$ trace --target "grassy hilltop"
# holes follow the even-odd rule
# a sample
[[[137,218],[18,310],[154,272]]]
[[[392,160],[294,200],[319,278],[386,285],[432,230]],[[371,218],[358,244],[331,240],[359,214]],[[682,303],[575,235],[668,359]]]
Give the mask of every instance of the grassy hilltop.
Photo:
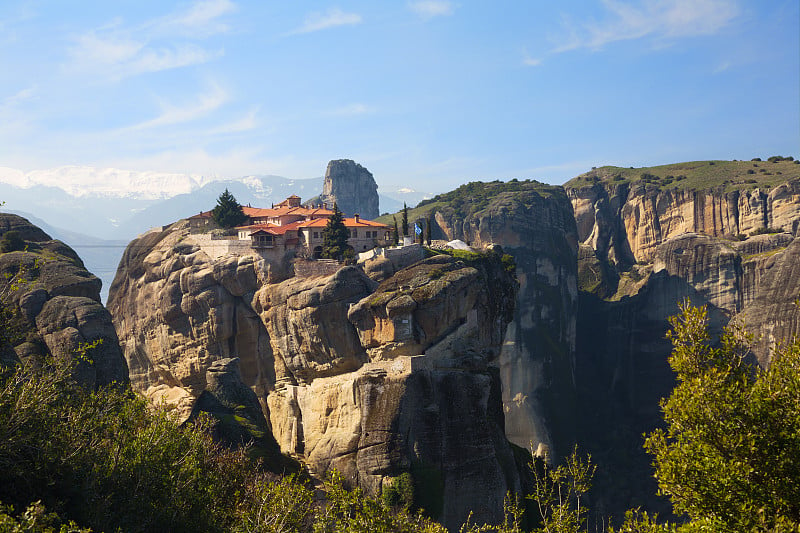
[[[579,188],[599,183],[611,182],[621,184],[643,182],[662,188],[697,190],[723,188],[725,192],[736,190],[759,188],[769,188],[800,177],[800,161],[796,161],[791,157],[774,156],[764,161],[759,158],[749,161],[696,161],[649,167],[629,168],[606,166],[593,169],[567,182],[564,186],[568,188]]]
[[[790,157],[774,156],[764,160],[758,158],[748,161],[731,161],[715,160],[686,162],[648,167],[631,168],[608,166],[595,168],[566,182],[563,188],[580,188],[599,183],[632,184],[642,182],[661,189],[676,189],[703,190],[721,188],[726,192],[736,190],[760,188],[768,189],[791,180],[800,179],[800,161]],[[431,199],[421,201],[417,206],[408,206],[408,221],[425,219],[432,213],[448,207],[453,209],[457,215],[463,217],[479,212],[494,202],[511,197],[518,193],[533,191],[544,197],[550,197],[560,186],[547,184],[534,180],[521,180],[513,179],[507,182],[498,180],[489,182],[470,182],[452,191],[440,194]],[[375,220],[391,226],[393,213],[383,215]],[[400,224],[400,211],[394,214]]]
[[[408,213],[408,218],[411,223],[416,220],[427,219],[431,212],[441,211],[445,208],[452,208],[457,216],[463,218],[481,211],[489,207],[493,203],[503,202],[516,196],[521,199],[530,192],[534,192],[543,197],[548,197],[560,193],[560,187],[546,184],[535,180],[521,180],[513,179],[507,182],[497,180],[490,182],[471,182],[460,186],[452,191],[440,194],[431,199],[421,201],[416,207],[409,206]],[[391,226],[393,224],[392,213],[380,216],[377,221]],[[399,226],[401,222],[401,211],[395,214]]]

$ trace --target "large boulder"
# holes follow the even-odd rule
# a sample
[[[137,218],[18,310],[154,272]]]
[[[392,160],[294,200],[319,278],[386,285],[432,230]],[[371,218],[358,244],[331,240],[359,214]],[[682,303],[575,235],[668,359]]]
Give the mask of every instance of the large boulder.
[[[212,260],[213,254],[191,239],[186,222],[165,230],[149,232],[131,242],[122,257],[109,297],[108,306],[119,334],[121,347],[129,366],[132,386],[156,402],[163,400],[176,407],[183,417],[188,416],[194,402],[206,387],[207,370],[217,360],[239,357],[244,381],[261,397],[274,382],[274,368],[270,343],[266,329],[251,305],[256,291],[264,279],[270,277],[270,265],[257,255],[223,256]]]
[[[253,301],[255,310],[260,316],[267,329],[273,352],[282,361],[276,368],[278,382],[309,382],[316,378],[343,373],[357,369],[367,360],[355,328],[346,320],[349,307],[371,293],[376,284],[355,267],[344,267],[331,276],[311,279],[293,278],[278,284],[263,286],[256,294]]]
[[[6,231],[17,231],[25,241],[25,250],[0,253],[0,298],[4,307],[7,334],[2,346],[3,359],[33,360],[50,355],[75,358],[77,362],[75,377],[82,384],[92,387],[99,387],[113,383],[125,383],[128,379],[128,369],[119,347],[118,338],[109,313],[100,302],[101,281],[86,270],[81,260],[73,250],[59,241],[51,240],[47,234],[20,216],[0,213],[0,239]]]

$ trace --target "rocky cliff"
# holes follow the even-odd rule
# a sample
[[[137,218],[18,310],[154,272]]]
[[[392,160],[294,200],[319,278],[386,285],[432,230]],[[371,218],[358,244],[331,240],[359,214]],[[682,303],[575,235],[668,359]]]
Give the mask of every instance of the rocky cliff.
[[[666,362],[671,347],[665,338],[668,317],[678,312],[677,303],[688,298],[695,305],[708,305],[711,331],[717,336],[727,324],[738,323],[757,336],[752,352],[761,365],[768,365],[775,342],[799,332],[800,311],[793,303],[800,291],[800,272],[796,267],[800,241],[800,181],[797,177],[799,165],[788,162],[700,162],[647,169],[599,168],[568,183],[566,189],[574,208],[580,243],[578,265],[580,293],[577,346],[577,377],[582,417],[580,442],[599,460],[598,491],[600,512],[618,513],[624,508],[639,505],[664,512],[669,508],[653,496],[656,488],[650,477],[650,459],[641,452],[641,434],[660,424],[658,401],[674,387],[673,375]],[[749,171],[765,165],[772,171],[768,179]]]
[[[698,189],[653,173],[656,167],[631,178],[632,170],[626,174],[609,167],[592,171],[568,183],[566,189],[573,206],[581,245],[579,267],[581,289],[609,300],[616,300],[652,289],[651,285],[664,276],[684,286],[662,294],[663,304],[650,303],[648,315],[663,317],[675,312],[674,302],[690,295],[712,308],[712,327],[718,329],[745,311],[754,333],[771,335],[772,341],[762,340],[756,354],[763,365],[768,362],[770,342],[775,343],[775,332],[790,333],[797,330],[789,325],[795,312],[784,306],[793,299],[786,294],[796,288],[795,275],[785,261],[791,261],[793,240],[800,235],[800,167],[792,161],[760,162],[774,172],[771,180],[741,177],[757,174],[737,174],[743,167],[758,166],[759,162],[700,162],[683,165],[694,172],[726,164],[733,165],[717,176],[729,178],[718,183],[711,180],[707,189]],[[768,317],[763,311],[754,311],[754,307],[774,309]],[[776,283],[785,283],[786,291],[778,290]],[[789,182],[780,182],[784,172],[789,175]],[[779,306],[764,306],[769,301]]]
[[[363,218],[371,220],[379,217],[379,197],[377,191],[377,185],[372,174],[364,167],[349,159],[331,160],[326,169],[321,200],[327,205],[332,206],[335,202],[341,211],[348,216],[358,214]]]
[[[423,203],[409,213],[410,220],[434,221],[433,238],[459,239],[478,247],[496,243],[514,257],[520,285],[513,319],[507,329],[499,362],[507,436],[514,444],[543,452],[549,449],[552,460],[569,451],[575,437],[575,365],[576,319],[578,299],[576,262],[577,236],[571,206],[563,189],[533,181],[514,181],[510,182],[472,183]]]
[[[396,477],[408,472],[416,482],[415,502],[455,529],[474,511],[478,520],[495,521],[501,517],[504,493],[522,488],[523,458],[505,438],[499,373],[492,365],[500,353],[507,324],[512,316],[516,283],[496,252],[459,259],[439,255],[398,271],[379,284],[355,267],[344,267],[328,277],[277,276],[275,268],[256,256],[223,256],[215,259],[194,242],[183,222],[162,230],[143,235],[127,248],[108,300],[129,366],[132,385],[155,401],[167,401],[186,416],[199,411],[219,412],[226,418],[237,417],[238,400],[222,401],[217,382],[231,371],[232,357],[238,357],[242,382],[255,393],[280,449],[302,460],[315,475],[334,467],[373,494],[392,484]],[[243,411],[258,429],[257,417]]]
[[[128,380],[128,369],[120,351],[116,333],[110,315],[100,302],[101,281],[86,270],[82,262],[73,250],[59,241],[53,240],[45,233],[22,217],[0,213],[0,240],[10,231],[16,231],[22,241],[10,251],[0,254],[0,296],[4,312],[6,357],[25,361],[36,360],[47,355],[80,358],[75,375],[79,382],[88,386],[98,387],[116,382],[123,383]],[[98,345],[88,350],[84,347],[97,341]]]
[[[250,305],[256,290],[273,275],[273,268],[256,255],[225,256],[212,260],[213,251],[192,242],[186,223],[180,223],[166,230],[149,232],[131,242],[124,253],[109,295],[108,308],[114,318],[122,350],[129,367],[132,385],[156,403],[164,399],[187,417],[195,400],[206,387],[206,371],[214,361],[238,356],[244,381],[261,397],[274,381],[272,350],[265,327]]]
[[[181,224],[139,237],[125,253],[109,301],[134,385],[155,400],[163,398],[188,412],[202,403],[235,415],[235,405],[221,406],[213,393],[219,365],[229,370],[228,358],[239,357],[242,381],[254,392],[279,448],[304,461],[315,475],[334,467],[372,493],[388,488],[401,474],[410,473],[418,485],[417,502],[454,529],[471,509],[479,520],[496,520],[505,490],[521,488],[519,445],[558,460],[576,442],[600,464],[592,504],[601,517],[640,505],[665,513],[670,507],[656,498],[649,457],[643,454],[640,436],[660,423],[659,401],[675,384],[666,360],[671,347],[663,335],[682,298],[709,306],[712,330],[718,333],[725,324],[740,323],[760,336],[752,349],[760,365],[768,364],[775,341],[800,331],[800,312],[793,302],[800,286],[798,164],[769,161],[769,179],[748,172],[761,162],[701,162],[660,169],[598,169],[561,188],[530,181],[472,183],[422,203],[408,214],[411,222],[433,220],[433,239],[460,239],[481,249],[503,248],[486,256],[467,251],[429,258],[403,268],[384,257],[360,267],[346,267],[329,276],[294,276],[290,266],[269,264],[257,256],[220,256],[203,249]],[[708,180],[708,169],[732,171],[716,182]],[[518,287],[505,270],[514,266]]]
[[[765,229],[782,230],[796,236],[800,235],[800,180],[797,176],[800,165],[783,161],[773,163],[761,162],[771,170],[770,179],[764,179],[761,174],[747,174],[742,168],[760,163],[730,162],[703,162],[646,169],[623,169],[608,167],[594,170],[570,181],[565,186],[573,206],[580,242],[591,246],[600,258],[626,267],[638,261],[651,261],[658,245],[670,238],[689,232],[700,233],[716,237],[731,237],[750,234]],[[712,169],[718,169],[712,178],[699,179]],[[674,176],[668,172],[688,172],[690,176]]]

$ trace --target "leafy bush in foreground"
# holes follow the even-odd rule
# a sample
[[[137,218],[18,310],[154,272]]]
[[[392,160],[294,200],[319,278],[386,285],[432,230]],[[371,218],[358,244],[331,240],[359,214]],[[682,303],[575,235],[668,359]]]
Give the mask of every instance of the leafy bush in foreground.
[[[695,308],[683,303],[682,314],[671,319],[672,330],[669,336],[675,346],[668,362],[677,374],[678,382],[670,397],[661,402],[667,430],[656,430],[648,436],[644,447],[653,457],[660,491],[669,497],[677,513],[685,513],[691,521],[679,531],[741,532],[746,531],[800,531],[800,374],[800,340],[779,346],[767,369],[755,368],[744,362],[747,338],[733,330],[726,331],[718,347],[713,344],[707,330],[707,313],[705,308]]]
[[[232,531],[305,532],[352,531],[445,532],[438,524],[364,496],[360,489],[347,491],[339,475],[332,474],[325,483],[326,504],[314,503],[313,490],[294,476],[280,478],[261,471],[247,456],[246,449],[230,450],[214,442],[207,430],[208,420],[201,418],[197,424],[182,427],[165,410],[148,408],[146,400],[126,388],[114,386],[96,391],[83,389],[72,378],[72,363],[52,359],[40,366],[0,367],[0,531],[80,531],[79,527],[98,531]]]
[[[183,430],[166,412],[149,410],[144,399],[118,386],[89,392],[77,385],[72,378],[71,365],[51,359],[42,366],[21,366],[3,370],[0,379],[0,501],[20,509],[40,500],[48,511],[98,531],[112,531],[119,528],[125,531],[186,530],[222,531],[228,529],[242,498],[236,494],[259,478],[241,451],[228,451],[215,444],[200,424]]]

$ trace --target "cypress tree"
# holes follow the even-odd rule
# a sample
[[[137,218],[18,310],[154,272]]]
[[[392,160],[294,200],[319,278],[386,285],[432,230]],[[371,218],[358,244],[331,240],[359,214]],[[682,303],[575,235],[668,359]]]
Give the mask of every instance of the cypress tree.
[[[428,246],[430,246],[432,241],[432,234],[433,218],[433,214],[431,213],[428,217],[426,221],[426,241]]]
[[[352,255],[352,251],[347,242],[349,238],[349,231],[345,226],[342,212],[338,209],[338,205],[334,203],[334,214],[329,217],[326,227],[322,231],[323,243],[322,257],[325,258],[341,260],[344,258]]]
[[[408,222],[408,209],[406,204],[404,201],[404,205],[402,215],[402,226],[403,236],[408,236],[409,225]]]

